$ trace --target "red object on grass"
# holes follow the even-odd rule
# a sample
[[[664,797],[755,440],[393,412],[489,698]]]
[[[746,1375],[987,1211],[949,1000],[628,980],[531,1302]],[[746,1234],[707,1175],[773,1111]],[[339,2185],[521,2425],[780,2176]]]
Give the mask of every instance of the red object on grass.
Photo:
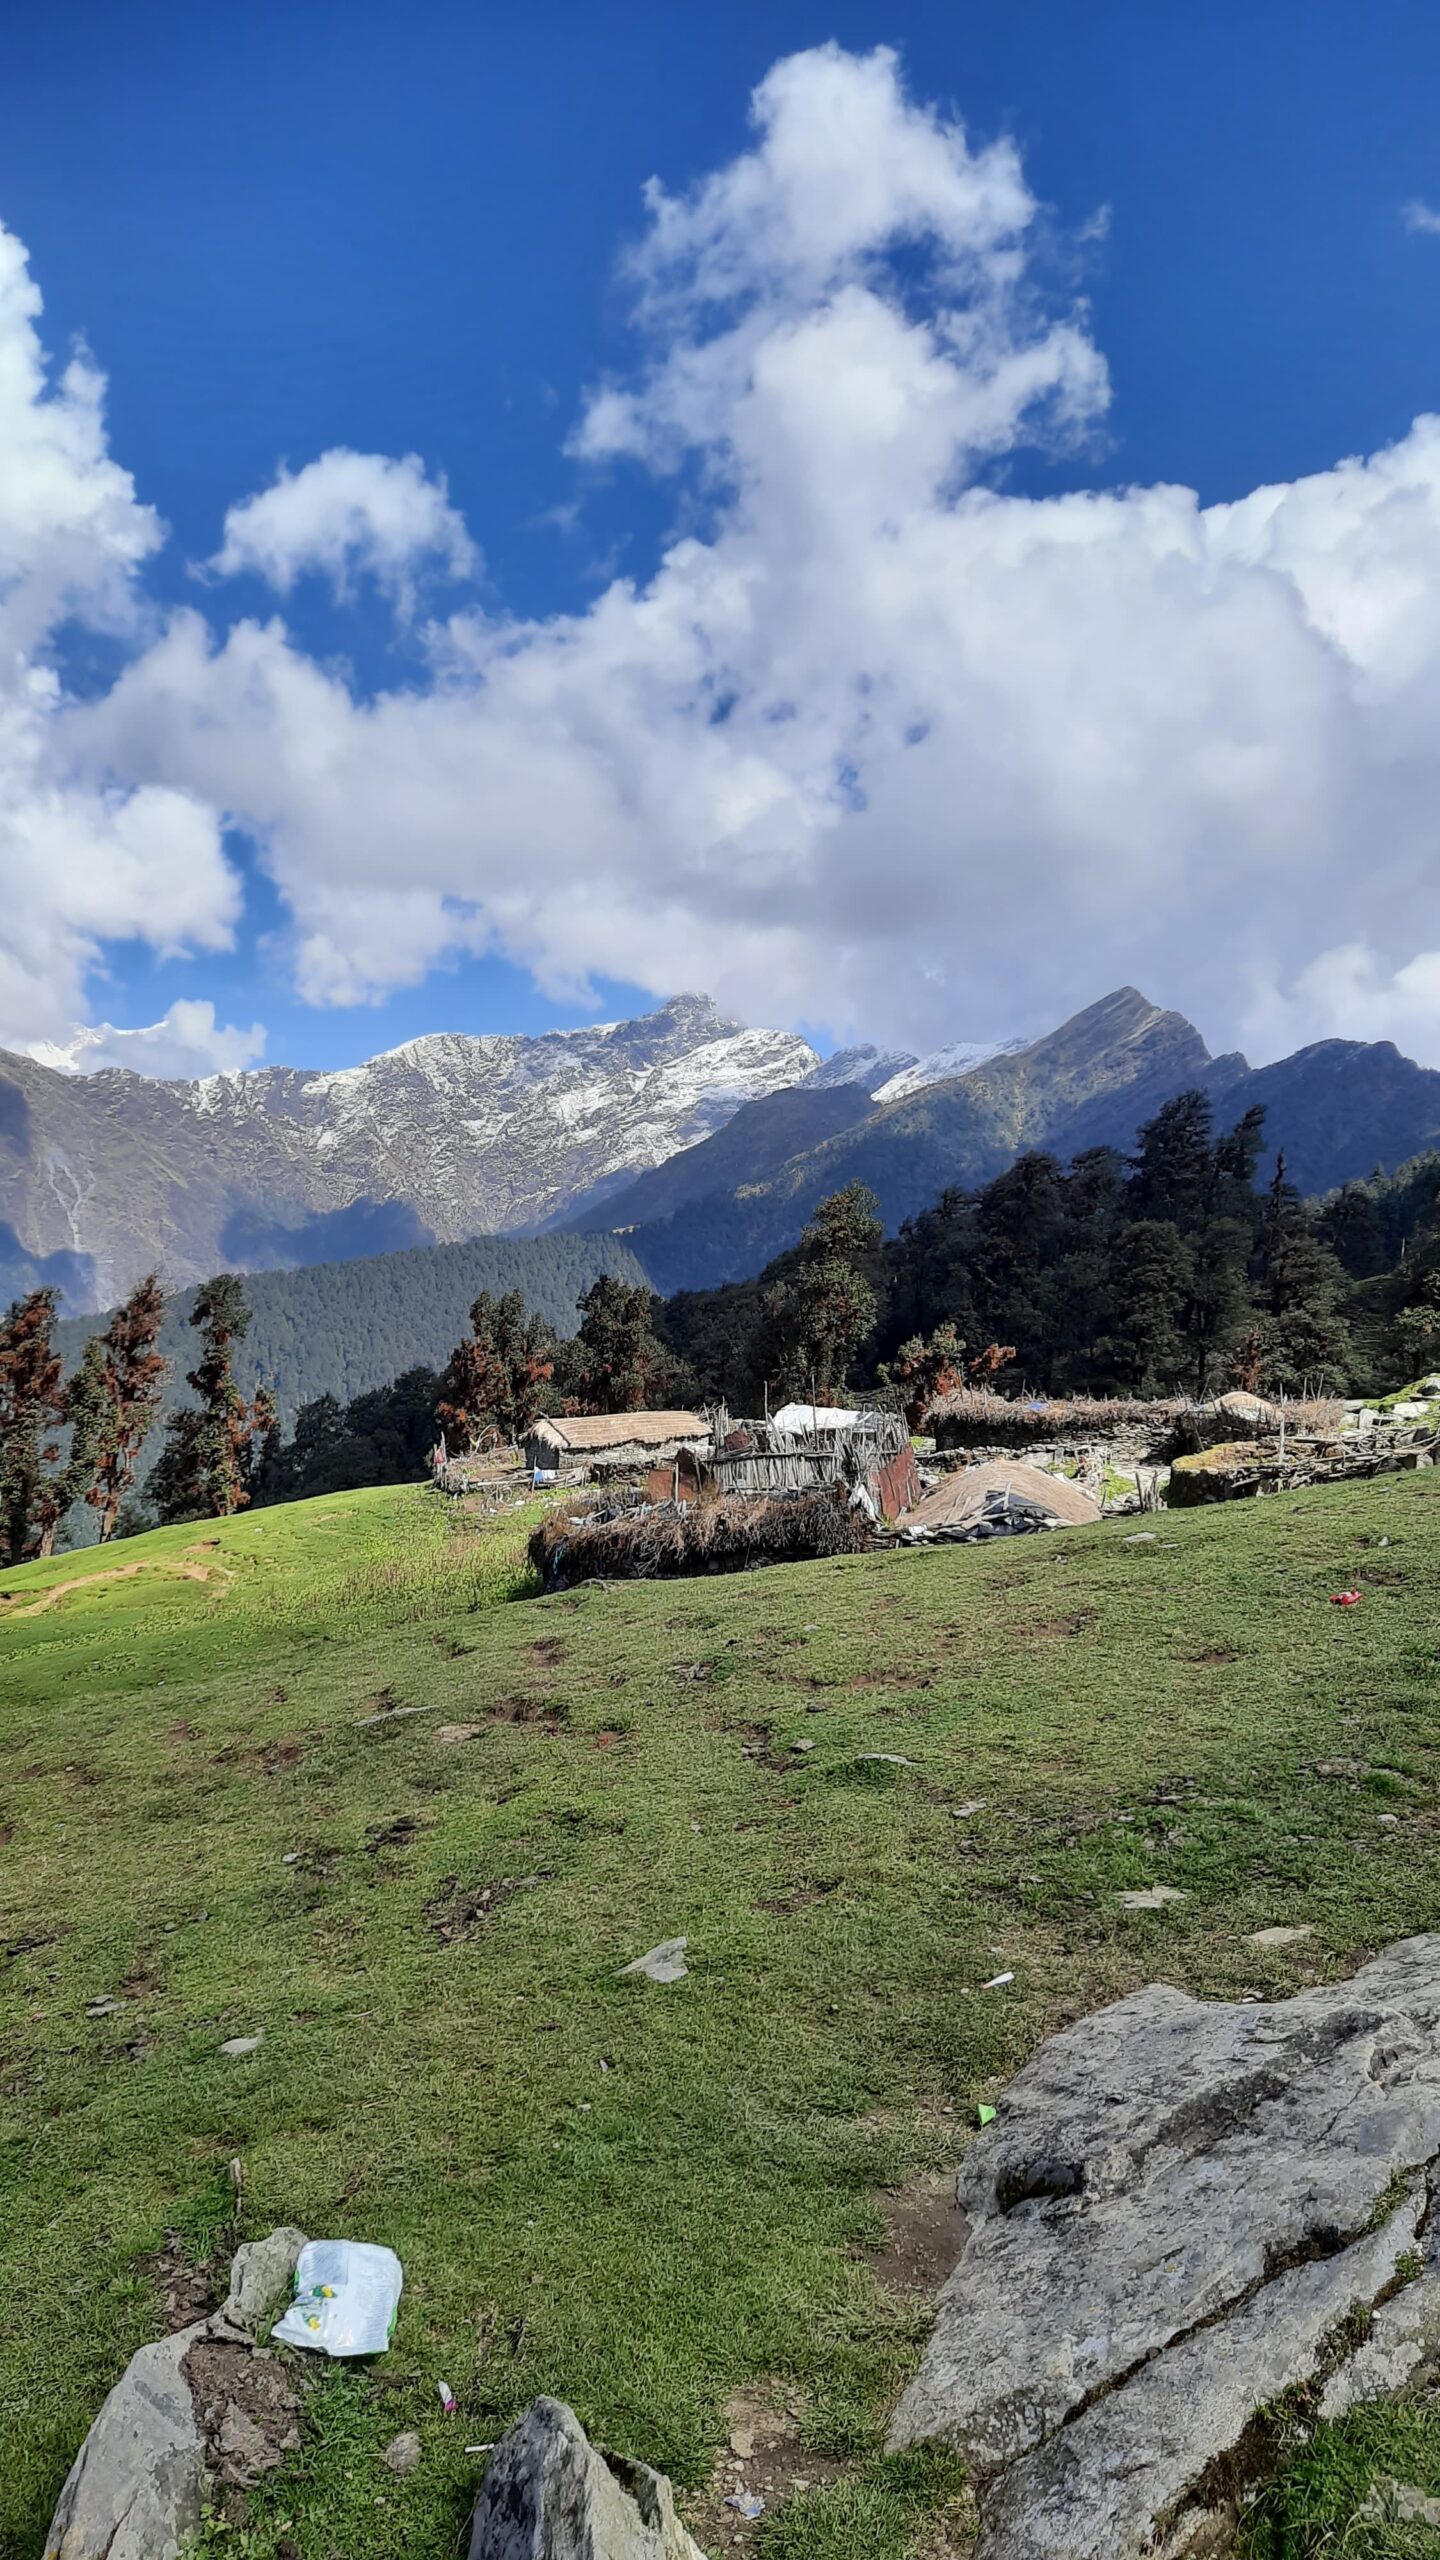
[[[1332,1595],[1332,1605],[1344,1607],[1351,1607],[1359,1604],[1362,1594],[1357,1590],[1348,1590]]]

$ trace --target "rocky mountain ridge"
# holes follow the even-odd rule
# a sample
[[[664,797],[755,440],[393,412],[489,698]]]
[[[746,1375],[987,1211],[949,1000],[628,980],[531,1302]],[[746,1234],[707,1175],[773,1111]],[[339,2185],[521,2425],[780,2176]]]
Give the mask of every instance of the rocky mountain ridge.
[[[1289,1176],[1304,1193],[1317,1194],[1440,1146],[1440,1074],[1407,1060],[1389,1043],[1322,1042],[1259,1070],[1237,1052],[1213,1058],[1196,1027],[1127,987],[1099,1001],[1036,1042],[997,1048],[962,1074],[918,1085],[903,1069],[834,1127],[785,1146],[791,1096],[772,1096],[752,1106],[745,1120],[614,1194],[589,1226],[607,1223],[633,1247],[658,1291],[706,1287],[749,1277],[794,1241],[819,1199],[854,1180],[874,1190],[888,1231],[929,1205],[949,1186],[974,1187],[991,1179],[1028,1149],[1044,1149],[1065,1160],[1091,1146],[1130,1147],[1140,1126],[1163,1102],[1190,1088],[1210,1094],[1218,1123],[1231,1124],[1255,1103],[1266,1109],[1267,1166],[1282,1149]],[[742,1135],[754,1148],[753,1163],[736,1162]]]
[[[699,996],[684,996],[637,1020],[537,1036],[430,1034],[350,1069],[320,1073],[274,1066],[166,1083],[116,1069],[76,1077],[19,1056],[0,1059],[0,1288],[56,1279],[71,1311],[109,1303],[152,1265],[176,1288],[226,1263],[250,1270],[304,1264],[476,1235],[534,1232],[716,1131],[746,1102],[798,1084],[820,1064],[811,1046],[792,1032],[746,1029]]]

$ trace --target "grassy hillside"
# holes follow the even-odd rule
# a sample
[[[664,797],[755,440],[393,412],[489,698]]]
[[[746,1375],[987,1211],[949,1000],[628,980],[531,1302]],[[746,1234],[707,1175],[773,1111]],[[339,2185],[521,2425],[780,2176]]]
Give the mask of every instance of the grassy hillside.
[[[408,2275],[394,2349],[372,2369],[315,2372],[304,2456],[215,2550],[240,2560],[383,2560],[453,2551],[486,2443],[540,2389],[567,2396],[602,2437],[673,2472],[712,2551],[739,2527],[704,2497],[732,2393],[763,2386],[791,2411],[799,2489],[745,2538],[760,2560],[891,2560],[965,2549],[963,2490],[946,2462],[879,2457],[882,2416],[918,2352],[928,2287],[958,2245],[934,2189],[1017,2064],[1049,2028],[1159,1974],[1204,1995],[1280,1994],[1440,1919],[1440,1668],[1434,1634],[1440,1482],[1420,1476],[1184,1516],[1136,1546],[1120,1524],[997,1548],[875,1555],[737,1579],[521,1599],[523,1513],[481,1533],[417,1488],[346,1496],[24,1569],[0,1583],[0,2407],[0,2550],[36,2560],[62,2474],[104,2390],[161,2319],[159,2257],[224,2260],[235,2235],[227,2163],[242,2160],[244,2234],[281,2222],[393,2243]],[[1385,2417],[1286,2489],[1266,2555],[1318,2552],[1310,2525],[1395,2461]],[[616,1977],[624,1962],[672,1934],[689,1937],[690,1977],[668,1988]],[[1119,1891],[1163,1880],[1190,1897],[1158,1913],[1124,1913]],[[413,2478],[392,2477],[380,2449],[413,2425],[425,2451]],[[1248,1946],[1249,1931],[1305,1921],[1314,1937],[1277,1953]],[[253,2058],[225,2060],[223,2041],[264,2031]]]
[[[247,1394],[263,1379],[273,1387],[287,1429],[301,1403],[328,1392],[344,1403],[418,1365],[441,1367],[466,1327],[469,1309],[478,1293],[520,1289],[528,1304],[566,1338],[577,1329],[576,1298],[605,1271],[635,1282],[644,1276],[628,1246],[617,1237],[554,1236],[532,1239],[489,1237],[283,1271],[247,1272],[243,1278],[254,1321],[236,1360],[237,1379]],[[187,1323],[196,1292],[190,1289],[169,1300],[160,1346],[172,1364],[166,1408],[188,1399],[182,1373],[193,1364],[194,1340]],[[68,1320],[57,1329],[68,1368],[77,1364],[87,1335],[103,1326],[104,1316]]]

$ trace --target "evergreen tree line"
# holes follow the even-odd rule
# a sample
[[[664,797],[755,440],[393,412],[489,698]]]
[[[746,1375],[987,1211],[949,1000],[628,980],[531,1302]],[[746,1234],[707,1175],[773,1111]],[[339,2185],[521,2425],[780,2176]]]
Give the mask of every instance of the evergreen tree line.
[[[801,1244],[751,1281],[670,1298],[662,1329],[701,1394],[723,1397],[733,1411],[758,1411],[765,1397],[892,1384],[917,1407],[920,1387],[1003,1368],[1013,1382],[1057,1394],[1204,1395],[1238,1383],[1268,1393],[1380,1391],[1440,1364],[1440,1154],[1346,1187],[1321,1202],[1303,1202],[1279,1162],[1271,1182],[1257,1188],[1264,1115],[1257,1109],[1217,1134],[1208,1098],[1192,1092],[1167,1103],[1139,1133],[1133,1153],[1091,1149],[1066,1166],[1045,1152],[1029,1153],[982,1188],[952,1190],[882,1243],[873,1197],[857,1185],[821,1208]],[[847,1298],[837,1266],[851,1274]]]

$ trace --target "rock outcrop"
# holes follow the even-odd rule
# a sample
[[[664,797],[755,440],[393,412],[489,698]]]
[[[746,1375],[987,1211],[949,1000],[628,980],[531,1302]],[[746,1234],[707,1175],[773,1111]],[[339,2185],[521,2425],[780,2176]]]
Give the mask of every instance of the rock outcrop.
[[[1213,2547],[1237,2490],[1263,2466],[1272,2411],[1285,2398],[1328,2416],[1426,2377],[1440,2362],[1440,2238],[1431,2220],[1431,2186],[1440,2161],[1440,1936],[1398,1944],[1347,1981],[1273,2004],[1208,2004],[1156,1984],[1053,2037],[1021,2072],[958,2180],[968,2233],[919,2371],[892,2422],[892,2447],[941,2438],[965,2454],[981,2487],[980,2560],[1174,2560]]]
[[[45,2560],[174,2560],[200,2524],[209,2483],[240,2484],[273,2467],[283,2450],[298,2442],[293,2403],[275,2360],[255,2345],[265,2315],[288,2284],[306,2235],[287,2227],[235,2252],[228,2297],[219,2311],[137,2351],[102,2406],[65,2481],[45,2546]]]
[[[499,2443],[488,2466],[474,2514],[467,2560],[703,2560],[703,2556],[676,2516],[671,2485],[665,2475],[592,2446],[573,2411],[559,2401],[539,2397]]]

